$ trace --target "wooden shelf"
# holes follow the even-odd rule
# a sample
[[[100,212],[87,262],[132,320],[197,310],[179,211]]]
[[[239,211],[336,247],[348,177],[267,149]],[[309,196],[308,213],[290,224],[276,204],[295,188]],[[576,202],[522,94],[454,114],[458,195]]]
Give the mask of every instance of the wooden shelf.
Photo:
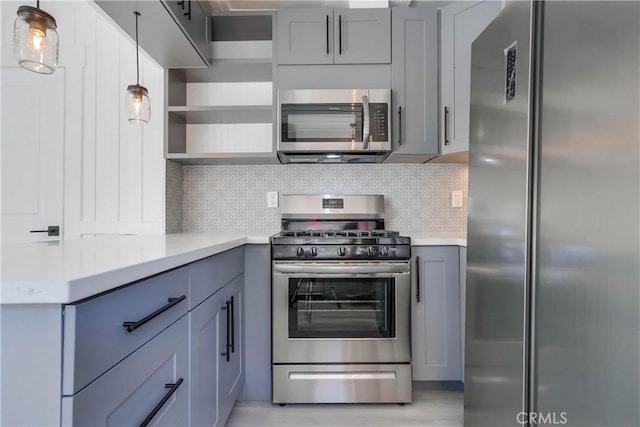
[[[273,105],[265,105],[255,106],[168,106],[168,113],[177,117],[186,124],[209,124],[232,123],[273,123]]]

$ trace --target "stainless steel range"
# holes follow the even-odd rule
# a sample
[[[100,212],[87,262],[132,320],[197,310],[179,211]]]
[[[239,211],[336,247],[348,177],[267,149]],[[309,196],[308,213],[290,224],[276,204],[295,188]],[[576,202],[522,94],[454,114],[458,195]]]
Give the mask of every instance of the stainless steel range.
[[[273,403],[324,403],[411,402],[410,291],[410,239],[395,232],[384,230],[384,197],[379,195],[284,195],[281,200],[282,232],[272,238],[272,269]]]

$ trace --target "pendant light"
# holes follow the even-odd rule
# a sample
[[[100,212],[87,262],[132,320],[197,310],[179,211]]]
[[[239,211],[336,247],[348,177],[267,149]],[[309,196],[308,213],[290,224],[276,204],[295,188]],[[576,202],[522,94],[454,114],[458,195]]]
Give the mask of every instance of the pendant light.
[[[136,84],[127,86],[127,92],[126,99],[128,114],[128,119],[130,123],[143,124],[147,123],[150,119],[150,102],[147,89],[139,84],[139,54],[138,31],[138,18],[141,14],[136,11],[134,12],[136,25],[135,27],[136,33]]]
[[[51,74],[56,70],[58,61],[58,47],[59,41],[58,37],[56,20],[53,16],[39,8],[39,0],[37,0],[36,7],[26,6],[20,6],[17,12],[18,17],[16,18],[14,26],[14,55],[20,66],[26,69],[37,73],[46,74]]]

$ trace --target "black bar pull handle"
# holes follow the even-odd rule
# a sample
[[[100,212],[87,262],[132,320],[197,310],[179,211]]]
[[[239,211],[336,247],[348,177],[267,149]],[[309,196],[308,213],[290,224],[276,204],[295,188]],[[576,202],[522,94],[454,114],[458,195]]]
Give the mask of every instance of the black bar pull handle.
[[[30,230],[30,233],[47,233],[48,236],[59,236],[59,226],[48,226],[46,230]]]
[[[234,353],[235,351],[235,315],[234,317],[235,307],[234,298],[235,297],[231,296],[230,307],[231,305],[230,319],[231,317],[231,352]]]
[[[420,279],[420,259],[417,255],[415,260],[416,264],[416,302],[420,303],[420,284],[421,286]]]
[[[187,16],[188,20],[191,20],[191,0],[188,0],[187,12],[184,13],[185,16]]]
[[[445,106],[444,109],[444,144],[447,145],[449,144],[449,134],[448,130],[449,124],[449,108]]]
[[[398,141],[399,145],[402,145],[403,144],[402,133],[402,108],[400,105],[398,111],[399,135],[399,139]]]
[[[342,17],[343,16],[339,15],[339,53],[341,56],[342,52]]]
[[[186,295],[183,295],[177,298],[168,298],[168,304],[139,320],[134,322],[124,322],[122,326],[126,328],[127,332],[131,332],[140,327],[154,318],[178,304],[186,299]]]
[[[170,389],[165,395],[162,399],[153,409],[142,422],[139,426],[142,427],[146,427],[150,423],[157,413],[161,410],[164,405],[171,397],[176,391],[183,382],[183,378],[179,378],[175,383],[171,384],[165,384],[165,388]]]
[[[327,56],[330,52],[329,41],[329,16],[327,13],[326,18],[326,52]]]
[[[183,11],[185,8],[185,0],[180,0],[182,1],[178,1],[177,4],[177,5],[182,7],[181,8]]]
[[[230,315],[231,311],[230,307],[231,303],[230,301],[226,301],[225,306],[221,307],[222,310],[226,310],[226,343],[225,348],[227,350],[220,355],[225,356],[228,363],[230,360],[230,350],[231,346],[230,341],[230,326],[231,328]]]

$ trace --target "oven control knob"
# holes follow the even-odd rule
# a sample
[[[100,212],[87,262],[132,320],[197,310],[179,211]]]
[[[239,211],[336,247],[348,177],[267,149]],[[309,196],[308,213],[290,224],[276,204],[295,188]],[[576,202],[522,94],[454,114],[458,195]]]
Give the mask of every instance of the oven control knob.
[[[366,248],[366,254],[371,257],[375,256],[377,254],[377,250],[376,247],[372,246]]]
[[[318,255],[318,248],[314,246],[312,246],[310,252],[312,257],[313,255],[314,257]]]
[[[379,254],[382,256],[388,256],[389,251],[388,247],[384,246],[381,246],[379,249]]]
[[[305,255],[305,252],[303,248],[302,247],[298,247],[296,250],[296,252],[297,256],[302,257]]]
[[[343,246],[337,248],[337,255],[343,257],[341,256],[345,256],[347,251],[346,252],[346,248]]]

